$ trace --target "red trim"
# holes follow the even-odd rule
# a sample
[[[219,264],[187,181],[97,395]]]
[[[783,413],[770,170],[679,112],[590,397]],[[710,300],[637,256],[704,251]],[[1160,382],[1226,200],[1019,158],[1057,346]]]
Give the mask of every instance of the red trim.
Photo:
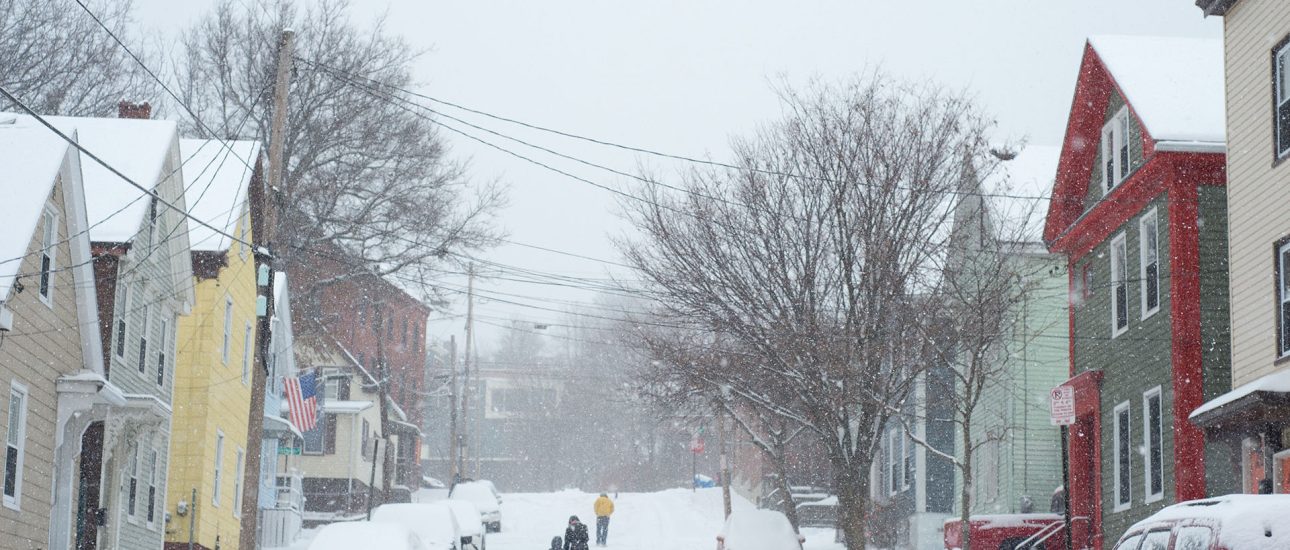
[[[1075,521],[1072,527],[1072,537],[1076,548],[1090,547],[1100,550],[1102,545],[1101,435],[1100,392],[1103,373],[1097,370],[1080,373],[1062,384],[1074,388],[1077,420],[1070,428],[1069,451],[1070,471],[1069,491],[1072,517],[1089,519],[1089,521]]]
[[[1203,498],[1205,494],[1204,457],[1204,436],[1201,429],[1188,420],[1190,412],[1203,404],[1203,372],[1201,340],[1198,211],[1198,190],[1185,170],[1179,170],[1169,198],[1168,217],[1171,271],[1170,281],[1172,336],[1171,350],[1173,402],[1173,422],[1175,478],[1175,501],[1182,501]]]

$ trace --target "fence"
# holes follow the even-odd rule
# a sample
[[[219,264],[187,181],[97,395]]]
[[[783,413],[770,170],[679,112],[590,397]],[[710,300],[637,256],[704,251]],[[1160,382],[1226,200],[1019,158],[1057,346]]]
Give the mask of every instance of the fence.
[[[273,507],[260,510],[260,547],[286,547],[292,544],[302,529],[302,514],[304,502],[302,476],[299,471],[293,469],[288,474],[276,476],[276,499]]]

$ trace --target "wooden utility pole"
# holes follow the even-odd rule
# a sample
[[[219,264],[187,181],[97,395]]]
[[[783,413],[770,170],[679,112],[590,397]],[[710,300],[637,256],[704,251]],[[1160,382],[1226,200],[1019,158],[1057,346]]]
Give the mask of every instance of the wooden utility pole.
[[[377,363],[376,373],[379,403],[381,438],[385,443],[385,453],[381,459],[382,463],[382,487],[379,500],[383,503],[389,501],[393,471],[389,463],[392,429],[392,424],[389,419],[389,410],[392,402],[389,396],[390,375],[384,351],[384,341],[386,332],[383,306],[377,306],[378,331],[376,335],[377,339]],[[374,451],[372,457],[374,469],[378,458]],[[392,318],[389,323],[394,323]]]
[[[724,517],[728,518],[732,512],[732,506],[730,480],[731,474],[727,452],[727,436],[725,428],[725,419],[726,413],[723,401],[723,405],[717,410],[717,419],[719,446],[720,462],[720,471],[723,500],[723,505]]]
[[[274,100],[269,149],[269,173],[267,181],[253,182],[250,194],[253,222],[259,221],[253,228],[254,259],[257,265],[256,273],[259,295],[265,302],[265,313],[258,317],[254,361],[258,368],[252,369],[251,398],[243,472],[240,531],[239,536],[239,549],[250,550],[258,547],[258,504],[267,376],[270,367],[268,360],[274,310],[274,240],[277,217],[278,190],[282,183],[284,167],[284,144],[294,33],[285,29],[280,37],[274,92]]]
[[[473,263],[469,263],[468,271],[467,314],[465,332],[465,348],[464,371],[462,391],[462,442],[460,448],[462,455],[462,467],[459,471],[464,477],[465,465],[468,461],[467,452],[474,452],[476,459],[475,477],[478,477],[478,443],[476,449],[469,449],[467,433],[466,427],[470,425],[471,418],[469,405],[471,390],[471,374],[473,343],[473,292],[474,270]],[[478,433],[473,434],[478,437]]]
[[[449,391],[450,405],[449,409],[450,423],[449,460],[449,484],[455,483],[460,474],[459,465],[460,448],[458,418],[458,392],[457,353],[456,348],[455,335],[450,335],[449,348],[450,387]]]

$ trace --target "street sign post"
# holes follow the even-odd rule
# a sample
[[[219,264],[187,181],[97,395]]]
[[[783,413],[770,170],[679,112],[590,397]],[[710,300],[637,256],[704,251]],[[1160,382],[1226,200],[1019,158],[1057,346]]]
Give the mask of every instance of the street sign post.
[[[1050,393],[1050,420],[1053,426],[1068,426],[1075,423],[1075,401],[1074,388],[1069,386],[1062,385],[1054,388]]]
[[[1073,425],[1076,419],[1075,406],[1075,392],[1073,387],[1065,385],[1059,385],[1050,391],[1050,420],[1052,425],[1060,426],[1063,476],[1063,512],[1065,527],[1065,549],[1072,550],[1073,543],[1072,516],[1070,500],[1070,486],[1071,488],[1069,449],[1069,426]]]

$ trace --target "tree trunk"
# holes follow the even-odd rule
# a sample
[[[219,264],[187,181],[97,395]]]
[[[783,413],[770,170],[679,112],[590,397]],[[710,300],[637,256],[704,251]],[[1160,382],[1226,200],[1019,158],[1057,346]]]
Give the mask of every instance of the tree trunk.
[[[867,541],[867,514],[869,507],[869,476],[856,472],[854,466],[844,463],[834,465],[836,490],[839,501],[838,516],[837,520],[839,528],[843,533],[846,550],[865,550]]]
[[[787,474],[787,464],[782,444],[772,457],[776,469],[777,485],[777,490],[783,495],[784,501],[784,512],[791,524],[795,532],[800,533],[800,529],[799,518],[796,509],[796,504],[792,499],[790,483]]]
[[[960,538],[962,550],[971,550],[970,509],[971,500],[973,489],[973,480],[972,457],[974,453],[971,444],[971,422],[966,420],[962,424],[961,444],[963,445],[963,454],[962,461],[959,466],[962,476],[962,485],[960,493]]]

